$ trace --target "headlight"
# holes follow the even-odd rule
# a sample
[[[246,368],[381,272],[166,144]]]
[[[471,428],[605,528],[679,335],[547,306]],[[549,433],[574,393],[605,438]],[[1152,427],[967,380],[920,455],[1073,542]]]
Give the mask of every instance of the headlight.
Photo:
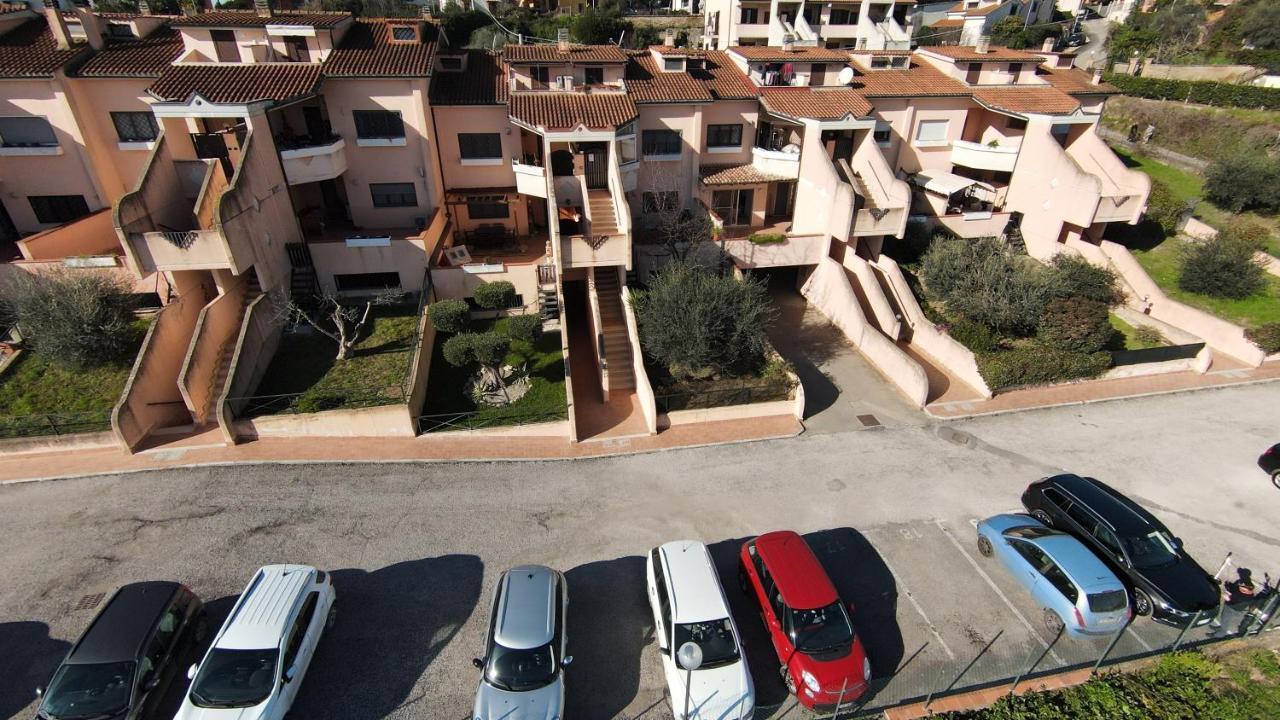
[[[802,670],[802,679],[805,685],[811,692],[817,694],[820,690],[820,685],[816,677],[806,670]]]
[[[868,658],[864,658],[863,669],[864,681],[869,682],[872,677],[872,672],[871,665]]]

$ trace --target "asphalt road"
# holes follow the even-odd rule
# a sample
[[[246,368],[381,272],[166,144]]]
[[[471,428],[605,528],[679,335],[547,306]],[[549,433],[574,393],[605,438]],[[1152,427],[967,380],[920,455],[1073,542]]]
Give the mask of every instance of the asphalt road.
[[[1104,18],[1096,18],[1089,20],[1084,20],[1082,24],[1087,41],[1085,45],[1080,47],[1075,65],[1082,68],[1091,69],[1096,65],[1100,68],[1105,65],[1106,57],[1106,44],[1112,24]]]
[[[571,592],[567,718],[670,718],[643,590],[643,552],[663,541],[691,536],[711,543],[746,641],[764,716],[791,718],[759,623],[733,586],[733,554],[744,539],[771,529],[791,528],[806,534],[856,614],[877,675],[890,679],[871,702],[921,695],[944,686],[985,647],[990,646],[960,684],[1002,676],[1044,653],[1043,667],[1092,658],[1097,644],[1049,644],[1037,610],[1011,581],[974,551],[972,521],[1017,507],[1025,483],[1063,468],[1101,478],[1156,511],[1210,571],[1228,551],[1257,574],[1280,572],[1280,495],[1253,463],[1260,451],[1277,440],[1280,383],[1031,412],[939,425],[913,425],[612,459],[511,464],[270,466],[194,469],[0,487],[0,574],[0,717],[31,717],[35,694],[94,611],[74,608],[83,598],[141,578],[174,578],[190,584],[220,619],[257,566],[287,560],[332,569],[338,594],[337,623],[322,642],[295,707],[300,719],[466,718],[478,676],[468,661],[480,652],[493,584],[502,569],[520,563],[544,563],[566,571]],[[1128,653],[1169,642],[1170,631],[1144,619],[1120,645]]]

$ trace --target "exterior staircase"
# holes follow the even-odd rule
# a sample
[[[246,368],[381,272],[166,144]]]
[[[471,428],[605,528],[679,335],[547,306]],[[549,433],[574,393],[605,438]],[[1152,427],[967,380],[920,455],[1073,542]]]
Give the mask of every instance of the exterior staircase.
[[[589,190],[587,194],[588,210],[590,221],[590,232],[591,236],[612,235],[620,234],[612,196],[607,190]]]
[[[874,197],[869,190],[861,176],[856,173],[850,173],[849,176],[850,183],[860,200],[859,209],[863,209],[872,210],[878,207],[875,202]]]
[[[606,267],[595,269],[595,283],[601,318],[603,340],[608,366],[609,390],[633,391],[636,386],[631,348],[622,302],[618,267]]]
[[[237,342],[234,340],[223,345],[219,353],[217,369],[213,385],[214,391],[210,395],[196,420],[197,425],[213,423],[216,419],[215,412],[216,405],[221,396],[226,384]],[[242,297],[238,317],[242,324],[249,305],[262,293],[256,274],[250,273],[246,283],[245,291]]]

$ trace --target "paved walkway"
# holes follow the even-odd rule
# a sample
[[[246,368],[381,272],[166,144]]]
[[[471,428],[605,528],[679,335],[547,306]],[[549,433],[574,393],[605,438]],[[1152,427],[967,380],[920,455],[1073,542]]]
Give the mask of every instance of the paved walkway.
[[[577,359],[569,363],[572,380],[575,422],[579,441],[592,441],[648,434],[648,430],[635,391],[611,392],[609,402],[602,401],[603,394],[590,329],[584,281],[565,291],[566,308],[565,317],[569,333],[569,357]]]

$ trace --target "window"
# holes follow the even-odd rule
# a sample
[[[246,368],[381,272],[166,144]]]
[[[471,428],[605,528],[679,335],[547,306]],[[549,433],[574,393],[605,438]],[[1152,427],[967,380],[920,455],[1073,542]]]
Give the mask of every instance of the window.
[[[77,195],[55,195],[53,196],[29,196],[28,199],[39,223],[47,224],[68,222],[90,214],[87,203],[83,196]]]
[[[822,7],[821,5],[805,5],[802,14],[806,22],[811,25],[816,25],[820,24],[820,19]]]
[[[153,114],[149,112],[111,112],[110,114],[120,142],[149,142],[155,140],[158,135],[158,128]]]
[[[1081,527],[1085,533],[1092,533],[1097,523],[1097,519],[1093,515],[1081,505],[1077,503],[1073,503],[1067,508],[1066,513],[1069,518]]]
[[[920,120],[917,125],[915,140],[917,144],[930,145],[946,144],[949,124],[949,120]]]
[[[391,35],[391,39],[393,43],[417,43],[419,38],[418,29],[415,25],[396,24],[390,25]]]
[[[974,85],[980,82],[982,66],[982,63],[971,63],[966,66],[966,76],[965,81],[967,84]]]
[[[230,30],[211,30],[210,35],[215,47],[216,59],[220,62],[240,62],[240,52],[236,40],[234,31]]]
[[[877,121],[873,134],[874,141],[881,147],[886,147],[890,145],[892,141],[892,125],[883,121]]]
[[[1070,501],[1056,488],[1048,487],[1043,490],[1044,497],[1060,510],[1064,510],[1070,505]]]
[[[533,66],[531,69],[531,76],[533,80],[544,85],[549,84],[550,71],[549,67],[543,66]]]
[[[828,24],[833,25],[855,25],[858,21],[858,11],[839,8],[832,8]]]
[[[1027,120],[1020,118],[1009,118],[1006,123],[1006,127],[1013,130],[1025,130],[1027,126]]]
[[[713,124],[708,127],[708,148],[741,148],[743,124]]]
[[[885,69],[890,67],[890,57],[873,57],[871,60],[871,69]]]
[[[463,160],[476,159],[502,159],[502,149],[501,136],[497,133],[460,133],[458,137],[460,156]]]
[[[370,189],[374,207],[413,207],[417,205],[415,187],[414,183],[370,183]]]
[[[659,550],[653,549],[651,557],[655,580],[655,588],[658,598],[660,617],[663,626],[662,630],[664,635],[671,632],[671,625],[670,604]],[[668,641],[668,649],[672,649]]]
[[[24,116],[22,117],[0,117],[0,146],[7,147],[58,147],[58,142],[51,126],[44,117],[36,116]]]
[[[1018,63],[1011,63],[1008,67],[1008,71],[1010,75],[1010,80],[1011,84],[1015,84],[1022,69],[1022,64]]]
[[[667,72],[679,72],[684,70],[684,59],[680,58],[664,58],[663,63],[664,61],[663,69]]]
[[[317,605],[318,592],[309,592],[305,601],[293,626],[280,669],[282,676],[294,665],[300,648],[310,627]]]
[[[112,38],[119,39],[133,39],[136,37],[130,25],[126,24],[112,23],[107,26],[108,35]]]
[[[310,62],[310,52],[308,46],[306,37],[302,36],[285,36],[283,40],[286,50],[285,54],[290,61],[297,62]]]
[[[642,207],[645,213],[649,213],[672,210],[679,208],[679,200],[678,193],[674,191],[664,191],[656,193],[650,192],[646,192],[642,193]]]
[[[502,219],[510,217],[509,204],[500,202],[470,202],[466,204],[469,218],[474,220],[485,219]]]
[[[461,71],[463,68],[463,58],[459,57],[441,56],[439,62],[441,70],[450,71]]]
[[[405,137],[403,123],[399,112],[380,110],[355,110],[353,114],[358,139],[400,139]]]
[[[586,67],[584,70],[584,82],[588,85],[598,85],[604,83],[604,71],[603,67]]]
[[[398,272],[335,274],[334,278],[335,286],[339,292],[365,291],[381,291],[400,288],[400,278]]]
[[[1093,534],[1096,540],[1116,557],[1123,557],[1123,552],[1118,538],[1104,524],[1100,523],[1095,527]]]
[[[681,154],[681,137],[679,131],[669,130],[643,130],[642,135],[642,151],[645,157],[656,156],[677,156]]]
[[[1046,564],[1039,568],[1041,573],[1057,591],[1074,604],[1079,598],[1078,591],[1076,587],[1065,573],[1050,559],[1046,558]]]
[[[747,8],[745,7],[741,9],[740,24],[760,24],[759,13],[759,8]]]

